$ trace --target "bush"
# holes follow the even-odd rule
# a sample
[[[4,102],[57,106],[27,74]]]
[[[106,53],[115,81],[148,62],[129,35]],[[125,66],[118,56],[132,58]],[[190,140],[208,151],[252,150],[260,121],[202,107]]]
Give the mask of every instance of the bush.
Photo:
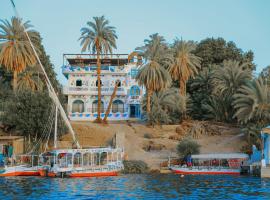
[[[54,106],[47,92],[37,92],[25,91],[19,92],[6,100],[6,105],[4,109],[3,115],[1,115],[1,120],[3,124],[11,127],[15,127],[17,131],[19,131],[21,135],[28,137],[32,142],[36,142],[40,138],[44,140],[50,135],[52,140],[54,130],[52,125],[54,122]],[[62,119],[59,116],[58,121],[58,136],[61,137],[61,135],[67,131],[67,130]],[[44,136],[45,133],[48,136]]]
[[[127,161],[123,161],[124,166],[124,170],[122,172],[125,174],[140,174],[148,172],[149,169],[146,163],[142,161],[138,160],[131,160]]]
[[[177,146],[177,152],[180,157],[182,157],[193,154],[199,154],[200,152],[200,145],[195,141],[190,138],[184,138],[182,141],[181,140]]]

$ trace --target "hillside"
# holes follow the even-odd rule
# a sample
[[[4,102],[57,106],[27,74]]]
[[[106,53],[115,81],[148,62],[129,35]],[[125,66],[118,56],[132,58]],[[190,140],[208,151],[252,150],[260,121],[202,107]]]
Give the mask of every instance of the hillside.
[[[127,160],[143,160],[153,169],[159,168],[159,164],[167,159],[169,155],[176,156],[176,146],[181,138],[183,137],[187,126],[193,126],[199,130],[200,128],[195,124],[198,122],[191,121],[185,122],[179,127],[179,125],[165,125],[161,127],[148,127],[143,124],[136,122],[123,122],[111,123],[107,125],[102,125],[89,122],[71,122],[78,136],[80,143],[83,147],[98,146],[108,146],[114,135],[118,132],[125,133],[125,144],[124,146]],[[222,124],[217,124],[209,123],[208,126],[216,133],[206,132],[195,135],[195,139],[201,146],[201,153],[209,153],[240,152],[241,147],[245,144],[243,137],[239,134],[240,130],[237,128]],[[70,133],[62,137],[61,146],[64,147],[70,147],[72,143],[72,139]],[[176,128],[178,131],[180,127],[181,132],[176,133]]]

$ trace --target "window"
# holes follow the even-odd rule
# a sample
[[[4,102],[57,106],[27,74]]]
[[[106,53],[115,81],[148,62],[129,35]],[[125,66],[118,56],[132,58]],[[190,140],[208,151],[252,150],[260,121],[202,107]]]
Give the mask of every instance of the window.
[[[114,113],[121,112],[119,113],[124,113],[124,105],[123,101],[119,100],[115,100],[112,105],[112,112]]]
[[[94,113],[98,111],[98,100],[94,100],[96,101],[93,101],[92,106],[92,113]],[[104,104],[102,100],[101,103],[101,113],[104,113]]]
[[[130,95],[133,96],[139,96],[140,94],[140,88],[139,87],[135,85],[136,86],[132,86],[130,90]]]
[[[72,112],[74,113],[75,112],[79,112],[80,113],[84,112],[84,102],[81,100],[75,100],[72,104]]]
[[[96,80],[96,87],[98,87],[98,80]],[[100,79],[100,84],[102,87],[102,81]]]
[[[78,87],[82,86],[82,80],[76,80],[76,86],[80,86]]]

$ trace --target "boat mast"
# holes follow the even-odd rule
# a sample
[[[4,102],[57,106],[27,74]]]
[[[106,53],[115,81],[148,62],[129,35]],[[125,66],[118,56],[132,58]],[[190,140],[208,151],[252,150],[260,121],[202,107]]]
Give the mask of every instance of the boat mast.
[[[56,105],[55,118],[55,122],[54,137],[54,147],[56,150],[57,146],[57,123],[58,119],[57,121],[58,117],[58,109]]]
[[[51,97],[54,102],[59,109],[60,110],[60,114],[65,122],[70,131],[72,135],[73,140],[77,147],[77,148],[81,148],[79,143],[76,137],[75,133],[63,108],[60,102],[52,85],[49,78],[48,77],[43,65],[40,60],[40,59],[26,30],[23,24],[22,24],[24,31],[32,49],[37,60],[45,77],[46,84],[48,88]],[[16,8],[13,0],[10,0],[11,3],[14,10],[15,14],[17,18],[20,18]]]

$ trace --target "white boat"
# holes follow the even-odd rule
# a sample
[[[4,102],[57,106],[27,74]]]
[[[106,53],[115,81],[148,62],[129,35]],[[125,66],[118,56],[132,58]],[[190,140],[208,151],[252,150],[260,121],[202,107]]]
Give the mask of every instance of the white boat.
[[[123,149],[119,148],[91,148],[87,149],[68,149],[54,150],[50,152],[45,153],[40,156],[40,162],[42,167],[39,170],[41,176],[58,177],[89,177],[110,176],[114,176],[118,175],[118,172],[123,169],[123,165],[122,161],[123,155]]]
[[[4,168],[0,169],[0,176],[39,176],[37,160],[38,160],[38,157],[33,155],[21,155],[7,159]]]
[[[226,154],[206,154],[192,155],[192,166],[182,165],[175,165],[171,166],[169,162],[169,167],[174,173],[179,174],[191,174],[196,175],[208,174],[212,175],[217,174],[224,174],[239,175],[241,171],[241,162],[246,160],[250,157],[246,154],[240,153],[230,153]]]

